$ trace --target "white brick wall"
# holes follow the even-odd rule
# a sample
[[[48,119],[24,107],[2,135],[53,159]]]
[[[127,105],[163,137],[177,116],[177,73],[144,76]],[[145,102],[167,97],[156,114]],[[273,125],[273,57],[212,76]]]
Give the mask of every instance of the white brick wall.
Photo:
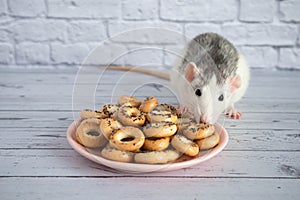
[[[160,13],[161,18],[165,20],[178,21],[188,22],[195,21],[193,22],[214,21],[212,22],[220,21],[224,22],[225,21],[230,21],[236,19],[236,16],[238,8],[238,1],[234,0],[227,0],[226,3],[219,0],[163,0],[159,2],[161,2]]]
[[[9,0],[8,3],[10,13],[12,16],[27,17],[36,17],[40,15],[45,15],[46,13],[46,6],[44,1],[36,0]]]
[[[300,61],[300,49],[298,48],[293,48],[295,49],[289,48],[281,48],[279,54],[280,56],[279,65],[283,67],[284,68],[293,68],[290,66],[295,66],[296,63],[297,64],[296,67],[298,69],[300,69],[299,65]]]
[[[158,10],[159,8],[158,1],[148,0],[139,1],[135,0],[124,0],[122,3],[122,16],[124,20],[153,20],[158,18]]]
[[[177,52],[184,47],[185,36],[191,38],[202,32],[216,32],[228,38],[245,55],[252,68],[265,68],[300,69],[300,0],[187,0],[145,0],[141,1],[127,0],[0,0],[0,66],[77,66],[81,65],[84,59],[89,55],[90,59],[85,63],[90,65],[105,64],[112,61],[116,64],[126,64],[141,65],[154,64],[161,65],[166,64],[171,66],[176,57],[167,51],[175,48]],[[102,46],[96,49],[97,54],[91,56],[91,50],[98,46]],[[139,48],[143,49],[130,54],[125,52]]]
[[[15,43],[27,41],[36,42],[43,42],[62,41],[62,42],[66,41],[67,35],[67,29],[68,23],[64,21],[59,20],[59,21],[55,20],[41,19],[20,19],[13,22],[12,22],[8,28],[11,32],[11,34],[14,39]]]
[[[300,6],[300,1],[298,0],[290,0],[288,1],[284,1],[280,2],[280,14],[279,16],[282,21],[287,22],[300,22],[300,16],[299,12]]]
[[[274,46],[295,45],[297,40],[298,30],[298,26],[291,24],[245,24],[241,25],[226,25],[222,26],[222,31],[223,35],[236,44],[241,45],[266,45]]]
[[[15,48],[16,48],[16,52],[15,57],[16,63],[21,65],[24,64],[29,64],[33,63],[40,64],[48,64],[50,61],[49,57],[50,49],[48,44],[34,43],[30,43],[26,42],[24,43],[18,43]]]
[[[106,27],[102,21],[93,20],[83,21],[77,20],[79,21],[70,22],[70,23],[67,29],[68,41],[73,43],[74,42],[99,42],[107,38],[106,31]]]
[[[87,44],[83,43],[67,44],[63,44],[55,43],[51,45],[51,61],[56,64],[71,64],[69,65],[75,64],[79,64],[81,63],[83,58],[88,55],[89,51],[91,50]]]
[[[62,18],[75,19],[79,18],[92,19],[96,18],[101,19],[110,19],[119,18],[121,11],[120,4],[119,0],[77,0],[47,0],[48,10],[48,16],[55,18]]]
[[[7,13],[7,9],[6,0],[0,0],[0,16],[5,15]]]
[[[274,20],[276,8],[276,0],[254,0],[256,1],[250,0],[240,0],[240,10],[239,19],[244,22],[271,22]]]
[[[5,43],[1,43],[0,46],[0,63],[3,64],[9,64],[13,62],[13,46],[10,44]]]

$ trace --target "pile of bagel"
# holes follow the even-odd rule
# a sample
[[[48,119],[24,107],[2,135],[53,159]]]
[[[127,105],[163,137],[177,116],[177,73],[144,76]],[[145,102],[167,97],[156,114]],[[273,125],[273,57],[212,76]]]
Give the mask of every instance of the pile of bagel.
[[[80,122],[76,130],[76,139],[79,143],[88,148],[99,149],[101,156],[110,160],[122,162],[130,162],[150,164],[162,164],[176,161],[182,154],[192,157],[197,156],[199,151],[214,148],[219,142],[220,138],[218,133],[216,133],[213,125],[202,123],[197,123],[191,113],[178,113],[176,108],[168,104],[159,104],[155,97],[147,97],[143,102],[135,97],[131,96],[120,96],[117,104],[108,104],[96,111],[87,109],[80,112]]]

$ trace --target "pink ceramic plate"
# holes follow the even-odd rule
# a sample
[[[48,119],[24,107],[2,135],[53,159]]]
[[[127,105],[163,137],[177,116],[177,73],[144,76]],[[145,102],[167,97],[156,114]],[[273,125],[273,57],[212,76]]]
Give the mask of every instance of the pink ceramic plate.
[[[70,145],[79,153],[83,156],[95,162],[118,170],[130,172],[152,172],[177,170],[182,168],[186,168],[200,163],[205,161],[215,156],[223,150],[226,145],[228,141],[228,135],[226,130],[219,124],[215,125],[216,132],[220,134],[220,143],[214,148],[206,152],[199,153],[199,156],[191,159],[186,157],[179,158],[177,162],[165,164],[145,164],[129,163],[125,163],[108,160],[99,156],[99,152],[90,150],[91,149],[86,148],[77,142],[75,138],[76,127],[78,122],[74,121],[69,127],[67,131],[67,139]]]

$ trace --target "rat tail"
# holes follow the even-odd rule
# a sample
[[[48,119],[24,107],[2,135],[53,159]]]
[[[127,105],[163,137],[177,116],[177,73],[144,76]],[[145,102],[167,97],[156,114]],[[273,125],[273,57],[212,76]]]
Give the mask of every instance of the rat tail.
[[[109,66],[104,69],[120,71],[127,71],[140,73],[149,75],[153,76],[167,80],[170,80],[170,75],[166,73],[153,70],[146,69],[142,68],[133,67],[119,66]]]

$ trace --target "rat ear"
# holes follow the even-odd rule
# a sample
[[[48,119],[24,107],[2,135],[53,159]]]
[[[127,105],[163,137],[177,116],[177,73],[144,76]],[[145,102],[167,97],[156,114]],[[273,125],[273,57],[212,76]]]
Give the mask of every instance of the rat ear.
[[[241,85],[241,79],[239,75],[236,75],[236,76],[230,79],[230,91],[233,92],[237,90],[235,89],[238,89]]]
[[[185,74],[185,78],[190,82],[192,82],[197,73],[197,67],[195,63],[194,62],[190,62],[186,65],[184,73]]]

